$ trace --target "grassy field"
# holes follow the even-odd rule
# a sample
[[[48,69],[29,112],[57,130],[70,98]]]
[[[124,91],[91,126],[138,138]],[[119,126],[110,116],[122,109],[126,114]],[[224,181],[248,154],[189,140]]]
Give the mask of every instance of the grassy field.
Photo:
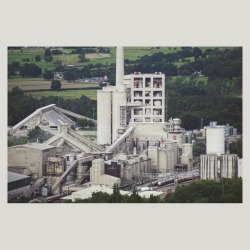
[[[59,60],[64,64],[75,64],[79,66],[84,66],[84,65],[100,63],[106,66],[111,63],[115,63],[116,49],[115,47],[109,47],[110,51],[110,54],[94,53],[96,54],[86,54],[86,56],[89,60],[89,62],[82,63],[78,63],[79,59],[77,54],[71,54],[72,50],[71,48],[66,48],[62,50],[64,54],[60,55],[53,55],[54,61]],[[35,56],[38,55],[44,56],[45,47],[32,47],[34,48],[10,49],[8,51],[8,63],[11,63],[15,61],[19,61],[22,66],[25,62],[22,59],[29,59],[30,61],[26,63],[34,63],[40,67],[44,70],[46,68],[50,70],[54,69],[55,65],[51,62],[39,61],[41,62],[35,62]],[[47,81],[42,78],[32,78],[16,76],[12,76],[8,81],[8,90],[11,90],[12,88],[17,86],[25,91],[29,90],[37,90],[41,89],[46,90],[50,90],[51,85],[51,81]],[[130,46],[128,47],[124,47],[124,58],[132,61],[136,60],[145,55],[150,55],[161,52],[164,53],[175,53],[182,48],[178,47],[144,47],[146,46],[136,47]],[[80,96],[84,93],[77,90],[78,91],[66,91],[70,93],[60,92],[52,92],[48,91],[39,93],[37,92],[32,92],[31,94],[38,97],[50,95],[62,95],[66,98],[75,98]],[[71,88],[90,88],[99,87],[98,83],[69,83],[62,80],[62,89]],[[96,99],[96,90],[83,90],[89,98]],[[185,63],[180,61],[175,63],[179,67]],[[192,57],[188,58],[185,58],[185,60],[193,61],[195,59]],[[210,47],[203,47],[204,50]],[[203,77],[200,79],[206,81]],[[219,49],[225,49],[224,47]]]
[[[63,49],[64,54],[60,55],[53,55],[53,61],[60,60],[64,64],[75,64],[79,66],[82,66],[90,64],[94,64],[98,63],[105,64],[115,63],[115,59],[116,51],[115,47],[110,47],[110,54],[94,53],[96,54],[86,54],[86,58],[88,58],[90,62],[79,63],[78,54],[70,54],[73,49]],[[24,48],[16,50],[8,49],[8,63],[13,63],[11,62],[18,61],[22,65],[25,63],[34,63],[40,67],[44,70],[45,68],[50,69],[55,68],[53,62],[44,62],[46,61],[35,62],[35,55],[39,55],[43,56],[44,54],[45,48]],[[124,47],[124,58],[131,60],[136,60],[145,55],[151,55],[155,53],[161,52],[166,53],[173,53],[181,49],[178,47]],[[29,59],[29,62],[24,62],[23,59]]]
[[[21,79],[9,79],[8,86],[8,90],[10,90],[14,87],[18,87],[24,91],[29,90],[48,89],[48,91],[51,87],[51,81],[44,80],[41,78],[39,78],[35,79],[31,78],[19,80]],[[62,85],[62,89],[73,88],[94,88],[99,87],[99,84],[97,83],[72,83],[62,80],[61,83]]]
[[[97,90],[68,90],[64,91],[62,90],[60,91],[51,91],[33,92],[26,92],[25,95],[30,95],[34,97],[39,99],[43,97],[55,96],[59,96],[66,99],[75,99],[79,98],[83,95],[92,99],[95,100],[97,99]]]

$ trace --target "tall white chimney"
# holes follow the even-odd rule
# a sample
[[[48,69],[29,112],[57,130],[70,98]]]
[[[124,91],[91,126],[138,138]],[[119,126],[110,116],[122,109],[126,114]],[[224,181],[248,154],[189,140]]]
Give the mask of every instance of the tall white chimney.
[[[124,56],[123,47],[117,47],[116,50],[116,85],[117,87],[123,85],[124,69]]]

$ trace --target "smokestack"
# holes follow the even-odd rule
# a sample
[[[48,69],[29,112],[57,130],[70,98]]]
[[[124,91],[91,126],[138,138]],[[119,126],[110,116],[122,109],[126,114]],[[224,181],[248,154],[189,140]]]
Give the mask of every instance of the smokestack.
[[[116,85],[117,87],[123,85],[124,69],[124,58],[123,47],[117,47],[116,50]]]

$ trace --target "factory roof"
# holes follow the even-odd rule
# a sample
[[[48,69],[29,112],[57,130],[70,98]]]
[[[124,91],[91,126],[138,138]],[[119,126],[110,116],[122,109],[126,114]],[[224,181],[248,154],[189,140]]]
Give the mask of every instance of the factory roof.
[[[109,194],[110,196],[113,192],[113,188],[103,185],[92,185],[88,187],[83,189],[76,192],[74,192],[69,196],[63,197],[62,199],[70,200],[74,201],[77,199],[87,199],[91,197],[94,192],[104,192]],[[132,192],[120,190],[120,192],[122,195],[126,195],[126,194],[130,195],[131,193]]]
[[[94,151],[103,152],[104,150],[105,149],[83,136],[80,135],[76,132],[68,127],[67,128],[67,132],[64,132],[58,133],[49,139],[45,142],[48,146],[57,142],[61,139],[63,139],[69,142],[79,149],[84,152]]]
[[[142,192],[138,192],[138,195],[144,198],[150,198],[151,195],[156,196],[162,195],[164,193],[160,191],[144,191]]]
[[[75,122],[74,122],[69,118],[62,114],[57,111],[53,110],[49,111],[43,114],[44,117],[48,120],[52,122],[53,124],[58,125],[67,124],[71,126],[71,125],[75,125]]]
[[[70,195],[62,198],[62,199],[75,201],[77,199],[87,199],[91,197],[94,192],[104,192],[109,194],[110,196],[113,192],[113,188],[103,185],[92,185],[88,187],[78,191],[74,192]],[[141,197],[150,198],[150,195],[157,196],[164,194],[162,193],[164,192],[156,191],[145,191],[143,192],[138,192],[138,193]],[[132,193],[128,191],[120,190],[121,195],[131,195]]]
[[[8,170],[8,183],[14,182],[15,181],[24,179],[29,178],[31,177],[25,175],[12,172],[9,172]]]
[[[36,149],[41,150],[45,150],[53,148],[55,148],[55,146],[48,145],[43,143],[28,143],[30,144],[20,145],[16,145],[9,148],[14,148],[23,147]]]
[[[25,175],[27,176],[32,174],[32,173],[29,168],[28,168],[25,166],[17,166],[19,167],[13,166],[8,166],[8,168],[9,172],[13,172],[19,174]]]
[[[35,117],[39,115],[43,115],[46,119],[57,125],[65,124],[66,123],[70,125],[75,125],[75,122],[73,121],[57,109],[56,105],[55,104],[51,104],[51,105],[46,106],[38,109],[31,114],[27,117],[21,121],[12,128],[13,132],[14,132],[24,125],[28,122]]]

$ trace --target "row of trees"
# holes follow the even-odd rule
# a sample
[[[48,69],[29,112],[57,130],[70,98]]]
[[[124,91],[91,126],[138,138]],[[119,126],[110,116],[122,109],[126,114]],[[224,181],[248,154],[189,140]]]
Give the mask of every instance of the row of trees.
[[[182,47],[182,49],[174,53],[165,54],[161,52],[154,54],[150,56],[144,56],[139,59],[135,61],[131,61],[127,60],[126,63],[134,65],[129,66],[135,69],[135,71],[146,72],[151,72],[149,68],[151,64],[152,66],[157,71],[163,72],[167,75],[172,75],[167,73],[170,71],[173,75],[190,75],[197,71],[202,71],[202,75],[209,76],[225,77],[229,78],[243,75],[242,74],[242,47],[237,47],[230,49],[218,50],[220,48],[208,49],[203,52],[200,48],[196,47],[195,48],[189,47]],[[177,62],[185,62],[184,58],[188,58],[190,57],[194,57],[195,61],[182,64],[177,70],[173,65]],[[173,68],[171,72],[169,68]]]
[[[199,80],[199,77],[195,77],[187,78],[179,77],[177,78],[167,78],[166,82],[167,114],[168,117],[179,117],[182,121],[182,125],[185,129],[190,130],[200,128],[201,124],[201,119],[203,119],[203,124],[205,125],[214,120],[219,122],[218,124],[229,124],[237,128],[239,132],[242,132],[242,79],[240,78],[229,79],[221,78],[208,78],[207,82]]]
[[[170,203],[242,203],[242,178],[234,178],[230,179],[226,178],[222,178],[220,182],[209,180],[197,180],[186,186],[181,187],[177,187],[175,193],[167,195],[164,200],[165,202]]]

